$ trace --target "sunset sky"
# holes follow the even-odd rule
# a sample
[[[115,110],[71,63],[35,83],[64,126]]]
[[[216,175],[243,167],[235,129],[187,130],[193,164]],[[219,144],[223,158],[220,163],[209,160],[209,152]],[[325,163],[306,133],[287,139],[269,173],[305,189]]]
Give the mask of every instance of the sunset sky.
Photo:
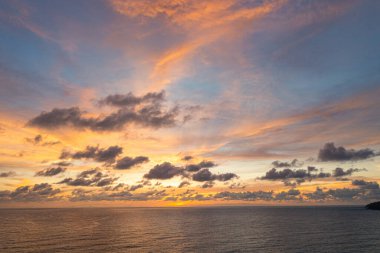
[[[0,207],[118,206],[269,205],[357,204],[380,200],[380,2],[368,0],[321,0],[317,1],[263,0],[142,0],[10,1],[2,0],[0,7]]]

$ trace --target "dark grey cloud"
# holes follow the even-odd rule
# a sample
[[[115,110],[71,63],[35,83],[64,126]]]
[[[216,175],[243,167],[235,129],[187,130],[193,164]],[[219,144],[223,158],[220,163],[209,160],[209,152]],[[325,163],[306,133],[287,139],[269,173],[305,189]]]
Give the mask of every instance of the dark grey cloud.
[[[304,178],[311,177],[311,174],[307,171],[304,169],[298,169],[294,170],[287,168],[288,169],[278,170],[276,168],[272,168],[272,169],[266,172],[265,176],[261,177],[261,179],[266,180],[282,180],[292,178]]]
[[[295,189],[291,189],[287,191],[283,191],[275,195],[274,200],[284,201],[285,200],[302,200],[302,198],[300,196],[301,192],[299,190]]]
[[[318,169],[314,166],[309,166],[308,165],[307,170],[309,173],[318,171]]]
[[[161,164],[158,164],[151,169],[148,173],[144,175],[144,178],[151,179],[168,179],[172,178],[176,176],[183,175],[183,169],[179,167],[177,167],[172,164],[168,162],[165,162]]]
[[[189,155],[185,156],[181,159],[184,161],[188,161],[193,159],[193,157]]]
[[[215,199],[232,200],[243,200],[247,201],[264,200],[273,200],[273,192],[271,191],[268,192],[264,191],[257,191],[253,192],[249,191],[243,192],[235,192],[223,191],[225,192],[220,192],[215,194],[214,197]]]
[[[50,146],[56,145],[61,143],[58,141],[44,141],[42,135],[38,134],[40,135],[37,135],[33,138],[26,138],[26,141],[33,144],[33,145]]]
[[[118,183],[118,184],[114,186],[112,185],[107,186],[103,187],[104,190],[109,191],[118,191],[123,189],[127,189],[127,185],[126,185],[123,183]]]
[[[187,165],[185,166],[185,170],[191,172],[196,172],[203,168],[209,168],[217,166],[214,162],[210,161],[203,161],[197,164],[193,164]]]
[[[141,104],[148,103],[161,103],[166,100],[165,99],[165,91],[160,91],[162,92],[151,92],[139,97],[134,95],[130,92],[126,94],[118,94],[110,95],[99,101],[100,106],[101,105],[107,105],[119,107],[133,107]]]
[[[289,180],[287,179],[285,180],[283,180],[284,185],[290,187],[296,187],[297,185],[297,183]]]
[[[287,191],[282,191],[278,193],[274,193],[273,191],[250,191],[234,192],[226,191],[213,194],[204,195],[191,190],[172,196],[166,193],[165,190],[153,190],[146,192],[136,193],[132,192],[136,189],[142,188],[143,186],[139,184],[135,186],[129,187],[116,192],[105,190],[106,188],[102,188],[100,192],[88,191],[81,189],[75,189],[69,199],[72,201],[97,201],[102,200],[115,201],[122,200],[143,201],[147,200],[184,201],[226,200],[257,201],[257,200],[268,201],[354,201],[362,201],[380,198],[380,190],[371,184],[371,187],[366,187],[363,185],[370,185],[359,181],[359,188],[350,189],[346,188],[336,189],[330,189],[324,190],[318,187],[314,192],[308,193],[302,193],[297,189],[291,189]],[[0,192],[0,199],[2,195],[9,195],[9,193],[4,193]],[[20,193],[25,189],[19,189]],[[210,183],[214,183],[207,181],[206,184]]]
[[[255,201],[259,200],[270,201],[274,201],[295,200],[299,201],[303,200],[300,191],[296,189],[291,189],[287,191],[283,191],[279,193],[275,194],[271,191],[258,191],[250,192],[252,191],[242,192],[231,192],[227,191],[218,193],[214,195],[214,199],[232,200]]]
[[[284,168],[295,167],[299,167],[303,165],[303,163],[299,161],[297,160],[299,159],[294,159],[290,162],[282,162],[277,160],[272,162],[272,165],[276,168]]]
[[[139,156],[134,158],[130,157],[125,157],[117,161],[115,167],[113,168],[122,170],[125,169],[129,169],[137,165],[148,162],[149,160],[149,158],[144,156]]]
[[[326,143],[323,148],[319,150],[318,159],[321,161],[350,161],[363,160],[378,155],[372,150],[367,148],[365,149],[356,150],[352,149],[346,149],[343,147],[335,147],[334,143]]]
[[[211,173],[208,169],[203,169],[192,175],[192,179],[195,181],[202,182],[215,180],[215,175]]]
[[[65,167],[70,166],[73,164],[71,162],[67,161],[61,161],[59,162],[54,163],[51,165],[55,165]]]
[[[60,167],[56,167],[54,168],[49,168],[39,171],[34,175],[37,176],[48,176],[48,177],[57,175],[58,174],[62,173],[66,171],[66,168]]]
[[[211,173],[208,168],[216,166],[215,162],[207,161],[203,161],[199,163],[187,165],[183,167],[178,167],[172,164],[167,162],[157,165],[153,168],[146,174],[145,173],[144,178],[149,179],[168,179],[172,178],[176,176],[181,176],[188,179],[192,179],[193,181],[202,182],[210,182],[204,185],[211,186],[211,181],[228,181],[234,178],[239,178],[236,174],[232,173],[228,173],[216,174]],[[184,182],[180,184],[179,188],[188,184]]]
[[[53,189],[51,185],[47,183],[42,183],[40,184],[36,184],[33,186],[22,186],[17,188],[13,191],[4,191],[0,192],[0,201],[17,201],[21,202],[40,201],[46,201],[57,200],[61,198],[57,196],[56,196],[59,192],[60,194],[60,189]]]
[[[95,117],[87,117],[85,112],[76,107],[66,108],[56,108],[48,112],[43,112],[29,121],[26,125],[48,129],[54,129],[62,127],[73,127],[79,129],[89,129],[95,131],[113,131],[120,130],[125,126],[129,124],[135,124],[146,127],[158,128],[175,126],[176,120],[179,113],[179,107],[176,106],[167,110],[163,108],[164,96],[164,92],[159,93],[149,93],[141,97],[137,97],[130,93],[126,95],[110,95],[104,99],[100,100],[100,104],[105,104],[119,107],[118,110],[107,115]]]
[[[380,190],[374,186],[366,188],[362,182],[356,182],[363,187],[355,188],[353,189],[349,188],[333,189],[329,189],[325,191],[319,187],[313,192],[304,194],[309,200],[326,201],[335,201],[339,200],[344,201],[362,201],[375,200],[380,197]]]
[[[331,173],[329,173],[321,171],[322,172],[319,172],[316,176],[316,178],[326,178],[331,177]]]
[[[128,190],[117,192],[111,192],[103,191],[94,193],[94,192],[81,189],[77,189],[72,192],[72,194],[69,198],[70,201],[122,201],[120,200],[129,201],[142,201],[157,200],[161,200],[168,196],[165,190],[153,190],[145,192],[138,193],[134,193]]]
[[[221,181],[226,181],[230,180],[234,178],[238,178],[238,176],[236,174],[232,173],[224,173],[220,174],[217,174],[216,176],[216,180]]]
[[[107,164],[111,164],[115,162],[115,160],[122,152],[122,147],[116,146],[111,146],[107,148],[100,148],[97,146],[87,146],[85,150],[72,153],[67,151],[63,151],[61,154],[60,159],[65,159],[69,158],[76,159],[92,159],[98,162],[103,162]]]
[[[206,182],[200,187],[205,189],[208,188],[212,188],[213,187],[215,183],[212,181],[208,181]]]
[[[96,161],[101,162],[112,163],[114,162],[116,157],[121,154],[123,149],[121,147],[117,146],[110,146],[109,148],[105,149],[98,149],[94,158]]]
[[[285,179],[281,181],[283,182],[285,186],[293,187],[297,187],[296,186],[301,184],[306,181],[304,180],[306,179],[301,178],[297,178],[297,179],[293,181],[289,179]]]
[[[265,176],[264,176],[259,179],[264,180],[281,180],[284,184],[285,186],[294,187],[303,183],[307,180],[310,181],[317,178],[327,178],[332,176],[331,173],[327,173],[322,171],[313,166],[308,166],[307,169],[291,169],[287,168],[282,170],[278,170],[275,168],[273,168],[267,172],[266,172]]]
[[[365,171],[365,169],[349,169],[345,170],[341,168],[337,168],[332,171],[332,173],[323,172],[322,169],[320,170],[313,166],[308,166],[307,169],[291,169],[287,168],[282,170],[278,170],[274,168],[266,172],[265,176],[264,176],[259,179],[264,180],[279,180],[283,181],[284,185],[292,187],[299,185],[307,180],[310,181],[317,178],[328,178],[333,177],[340,178],[344,176],[349,176],[356,172]]]
[[[91,120],[82,118],[84,113],[77,107],[72,107],[70,108],[65,108],[61,109],[59,108],[55,108],[49,112],[43,112],[39,115],[32,119],[27,123],[28,125],[48,129],[54,129],[56,128],[70,125],[75,127],[82,128],[91,125]]]
[[[352,183],[352,185],[357,186],[363,189],[379,189],[379,184],[375,181],[356,180],[353,180]]]
[[[195,181],[201,182],[218,180],[219,181],[227,181],[238,177],[237,175],[233,173],[215,174],[211,173],[208,169],[203,169],[192,175],[192,179]]]
[[[71,153],[68,151],[62,151],[62,152],[59,158],[62,159],[72,158],[75,159],[91,159],[95,157],[96,153],[99,148],[96,145],[95,147],[91,146],[87,146],[85,150],[72,153]]]
[[[11,177],[15,176],[16,174],[16,173],[12,171],[7,171],[9,172],[0,172],[0,178]]]
[[[329,197],[328,193],[323,191],[321,188],[317,187],[315,191],[313,192],[304,194],[308,199],[313,200],[318,200],[316,201],[325,200],[329,198]]]
[[[365,171],[365,169],[349,168],[351,169],[344,170],[343,168],[337,167],[337,168],[333,170],[333,174],[331,174],[335,177],[338,177],[349,176],[356,172]]]
[[[110,196],[112,199],[121,200],[142,201],[153,200],[160,200],[167,196],[168,195],[165,190],[153,190],[149,191],[140,193],[136,193],[132,194],[131,192],[126,191],[119,193],[111,194]]]
[[[213,197],[214,199],[233,200],[254,201],[258,200],[271,201],[287,201],[291,200],[296,201],[319,201],[323,202],[328,201],[364,201],[375,200],[380,197],[380,190],[374,186],[370,185],[372,186],[366,189],[365,187],[352,189],[350,188],[330,189],[324,190],[318,187],[314,192],[308,193],[302,193],[297,189],[292,189],[275,194],[271,191],[267,192],[265,191],[249,192],[251,191],[243,192],[222,192],[216,193]]]
[[[341,189],[329,189],[327,192],[327,194],[336,200],[351,200],[359,198],[362,193],[363,192],[359,189],[355,189],[343,188]]]
[[[138,189],[142,188],[145,186],[142,184],[138,184],[130,186],[128,190],[130,191],[134,191]]]
[[[114,177],[112,177],[109,175],[102,172],[95,168],[96,169],[92,169],[84,171],[78,174],[76,178],[66,178],[59,182],[57,183],[60,184],[64,184],[72,186],[96,186],[100,187],[112,185],[118,178]]]

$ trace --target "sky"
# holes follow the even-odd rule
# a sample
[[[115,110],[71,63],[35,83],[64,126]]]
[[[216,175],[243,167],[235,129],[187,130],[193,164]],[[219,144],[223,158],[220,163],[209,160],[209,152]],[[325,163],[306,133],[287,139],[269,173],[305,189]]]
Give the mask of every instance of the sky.
[[[311,205],[362,204],[380,199],[380,49],[380,2],[367,0],[206,0],[139,0],[13,1],[1,0],[0,8],[0,207],[149,206],[248,205]]]

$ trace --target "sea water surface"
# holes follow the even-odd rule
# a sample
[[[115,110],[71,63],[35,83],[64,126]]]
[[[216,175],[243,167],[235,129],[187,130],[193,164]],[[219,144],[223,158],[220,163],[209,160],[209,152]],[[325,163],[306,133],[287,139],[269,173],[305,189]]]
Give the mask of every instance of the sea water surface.
[[[335,252],[380,252],[380,211],[366,210],[362,207],[204,207],[200,208],[99,208],[53,209],[0,209],[0,252]]]

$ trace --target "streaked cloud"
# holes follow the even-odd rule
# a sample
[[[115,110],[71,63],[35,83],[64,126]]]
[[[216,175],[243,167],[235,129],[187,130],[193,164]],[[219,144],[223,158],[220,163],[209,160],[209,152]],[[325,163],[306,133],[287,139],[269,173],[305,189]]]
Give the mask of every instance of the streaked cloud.
[[[54,168],[49,168],[39,171],[34,175],[37,176],[46,176],[48,177],[57,175],[66,171],[66,168],[60,167],[54,167],[56,168],[52,167]]]

